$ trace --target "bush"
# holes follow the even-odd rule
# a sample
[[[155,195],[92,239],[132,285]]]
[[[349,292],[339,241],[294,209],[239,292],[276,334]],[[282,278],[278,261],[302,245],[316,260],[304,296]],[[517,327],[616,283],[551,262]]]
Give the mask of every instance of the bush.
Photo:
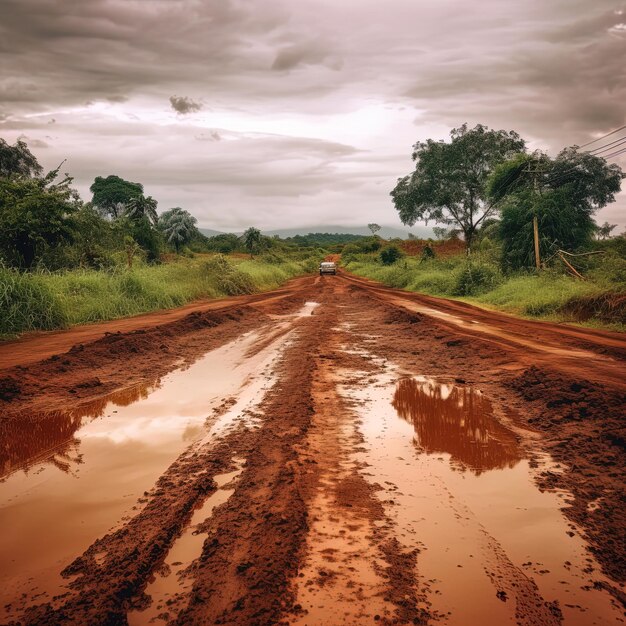
[[[485,264],[479,264],[468,262],[457,272],[453,290],[453,295],[460,296],[470,296],[489,291],[495,288],[500,281],[500,276],[497,270],[492,266]]]
[[[423,250],[421,255],[421,259],[422,261],[426,261],[434,259],[436,255],[433,249],[430,245],[426,245]]]
[[[398,247],[394,245],[390,245],[385,248],[381,251],[379,256],[380,260],[383,265],[392,265],[398,261],[403,255],[402,251]]]

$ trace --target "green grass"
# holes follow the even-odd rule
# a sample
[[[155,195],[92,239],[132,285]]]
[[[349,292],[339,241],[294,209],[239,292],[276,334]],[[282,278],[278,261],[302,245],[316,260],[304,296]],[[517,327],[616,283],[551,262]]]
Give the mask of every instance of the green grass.
[[[579,323],[589,326],[626,331],[626,320],[623,301],[626,293],[626,261],[613,256],[597,259],[585,270],[586,282],[573,278],[558,268],[542,272],[539,276],[533,273],[503,275],[490,256],[477,254],[469,264],[464,256],[421,262],[416,258],[406,258],[391,266],[383,266],[374,255],[358,255],[345,265],[349,271],[396,288],[457,299],[525,317]]]
[[[314,270],[319,259],[313,257],[295,260],[275,256],[270,259],[239,260],[217,255],[209,258],[183,259],[159,265],[139,265],[131,270],[119,268],[110,271],[78,270],[54,273],[26,274],[0,268],[0,336],[10,337],[25,331],[46,330],[120,318],[156,310],[177,307],[198,299],[220,297],[265,291],[278,287],[288,279]]]

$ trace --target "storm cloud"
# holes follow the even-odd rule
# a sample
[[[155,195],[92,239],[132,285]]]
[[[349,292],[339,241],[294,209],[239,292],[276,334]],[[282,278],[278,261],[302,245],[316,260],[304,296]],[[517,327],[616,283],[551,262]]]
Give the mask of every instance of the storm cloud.
[[[85,200],[93,178],[113,173],[143,183],[162,209],[181,205],[196,214],[201,226],[235,230],[252,223],[264,229],[320,223],[362,225],[372,221],[400,226],[388,195],[397,178],[411,170],[411,144],[429,137],[446,138],[450,129],[465,122],[517,130],[531,145],[554,153],[568,145],[581,145],[626,123],[626,70],[626,6],[610,0],[529,0],[509,2],[478,0],[470,6],[460,0],[393,0],[384,4],[373,0],[304,0],[296,3],[285,0],[142,0],[0,0],[0,136],[11,142],[24,135],[45,167],[55,167],[64,157]],[[597,217],[625,226],[624,214],[624,196]],[[612,159],[625,166],[624,156]]]
[[[202,109],[202,104],[184,96],[178,96],[174,95],[169,98],[171,107],[179,114],[183,115],[199,111]]]

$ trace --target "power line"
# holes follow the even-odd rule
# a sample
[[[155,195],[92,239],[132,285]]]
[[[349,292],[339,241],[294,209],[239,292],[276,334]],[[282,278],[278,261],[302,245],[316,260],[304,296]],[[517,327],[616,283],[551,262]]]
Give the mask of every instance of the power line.
[[[581,148],[597,142],[618,132],[622,130],[626,129],[626,125],[624,125],[612,131],[603,136],[588,142],[578,147]]]
[[[608,155],[603,156],[602,158],[606,159],[615,157],[620,155],[624,153],[626,153],[626,148],[623,148],[619,150],[618,151]]]
[[[615,144],[620,144],[626,142],[626,136],[621,138],[613,141],[603,146],[585,152],[596,155],[606,150],[610,150],[616,148]]]

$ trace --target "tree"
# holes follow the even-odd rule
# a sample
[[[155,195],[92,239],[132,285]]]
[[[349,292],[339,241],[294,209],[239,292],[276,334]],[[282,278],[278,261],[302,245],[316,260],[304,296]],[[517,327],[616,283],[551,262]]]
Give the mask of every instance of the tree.
[[[197,232],[195,225],[197,221],[190,213],[179,207],[176,207],[164,212],[159,218],[158,227],[163,232],[167,243],[175,247],[177,254],[181,246],[189,243]]]
[[[125,215],[132,220],[136,221],[145,218],[154,225],[158,223],[157,202],[153,197],[141,194],[130,199],[125,208]]]
[[[126,235],[124,238],[124,250],[126,254],[127,260],[127,267],[129,270],[132,269],[133,261],[134,257],[141,249],[139,245],[132,236]]]
[[[486,190],[487,179],[496,165],[515,154],[525,150],[525,142],[513,131],[491,130],[481,124],[469,130],[465,123],[461,127],[451,130],[451,142],[429,140],[415,144],[412,157],[416,164],[413,173],[400,179],[391,193],[395,207],[403,223],[412,226],[419,220],[432,221],[443,224],[456,224],[462,230],[468,253],[471,249],[475,233],[481,222],[497,210],[497,206],[488,200]]]
[[[588,244],[597,228],[592,217],[598,209],[613,201],[620,190],[623,175],[620,168],[614,164],[609,165],[603,158],[586,153],[580,153],[574,148],[565,148],[553,159],[540,152],[529,155],[519,156],[498,166],[491,176],[487,186],[488,192],[492,200],[502,205],[502,219],[498,230],[503,244],[503,265],[510,270],[533,265],[534,254],[533,231],[533,219],[538,219],[540,257],[544,258],[559,249],[574,250]]]
[[[29,178],[41,176],[43,170],[36,158],[30,151],[24,141],[18,139],[14,146],[9,145],[5,140],[0,138],[0,177],[5,178],[13,176],[20,176]]]
[[[609,238],[611,236],[611,232],[617,227],[617,224],[610,224],[606,221],[603,225],[597,228],[597,233],[599,238],[604,240]]]
[[[444,240],[448,234],[448,230],[444,227],[439,227],[435,226],[434,228],[433,226],[433,232],[437,240]]]
[[[375,223],[371,223],[367,225],[373,236],[379,231],[381,230],[381,226]]]
[[[46,250],[63,243],[72,241],[75,235],[73,217],[81,204],[76,192],[71,188],[72,178],[67,175],[57,183],[58,170],[54,170],[42,178],[28,178],[18,177],[0,178],[0,254],[9,265],[29,270]]]
[[[382,264],[387,265],[391,265],[404,256],[402,252],[396,245],[391,245],[384,248],[380,253],[380,259]]]
[[[242,242],[241,241],[240,237],[233,233],[223,233],[209,238],[208,241],[207,246],[210,250],[214,250],[223,254],[227,254],[233,252],[238,249]]]
[[[244,247],[247,249],[251,256],[259,250],[262,240],[262,236],[260,230],[254,227],[250,227],[243,233],[242,240]]]
[[[105,178],[100,177],[96,177],[89,190],[93,193],[92,203],[103,215],[110,216],[113,220],[121,217],[126,207],[132,199],[136,198],[143,195],[143,185],[125,180],[115,175],[110,175]]]

